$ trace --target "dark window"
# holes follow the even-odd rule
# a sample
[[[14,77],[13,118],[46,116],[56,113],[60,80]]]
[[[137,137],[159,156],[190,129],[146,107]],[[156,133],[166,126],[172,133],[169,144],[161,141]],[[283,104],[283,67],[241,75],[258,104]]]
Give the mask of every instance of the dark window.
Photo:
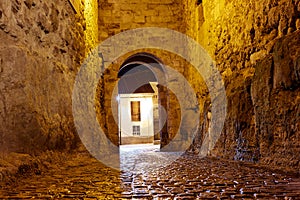
[[[133,126],[133,135],[140,135],[140,126]]]
[[[134,121],[141,121],[140,106],[140,101],[131,101],[131,120]]]

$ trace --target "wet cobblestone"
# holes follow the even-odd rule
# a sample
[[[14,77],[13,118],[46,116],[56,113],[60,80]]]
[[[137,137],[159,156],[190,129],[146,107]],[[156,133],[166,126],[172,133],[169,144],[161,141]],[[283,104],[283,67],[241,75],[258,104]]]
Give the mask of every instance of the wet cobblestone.
[[[158,200],[163,199],[272,199],[300,199],[300,176],[278,172],[270,171],[253,164],[226,161],[209,158],[202,159],[195,155],[184,155],[170,165],[157,168],[153,168],[153,159],[161,158],[164,154],[165,159],[169,159],[168,154],[159,153],[153,148],[149,148],[145,150],[137,148],[127,149],[126,154],[122,161],[123,171],[119,172],[104,166],[96,160],[88,157],[83,157],[66,163],[58,169],[54,169],[40,175],[21,179],[18,184],[13,186],[0,188],[0,199],[154,199]],[[151,170],[144,170],[135,166],[147,166],[147,162],[152,164]],[[146,163],[145,159],[149,151],[151,155]],[[139,163],[140,153],[143,153],[142,163]]]

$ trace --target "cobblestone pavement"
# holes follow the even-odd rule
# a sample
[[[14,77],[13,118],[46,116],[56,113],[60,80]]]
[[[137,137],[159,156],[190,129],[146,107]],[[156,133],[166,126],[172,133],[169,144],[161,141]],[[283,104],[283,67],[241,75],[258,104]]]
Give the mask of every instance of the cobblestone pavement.
[[[174,161],[180,157],[183,153],[183,152],[176,153],[174,152],[171,153],[167,152],[160,152],[159,147],[160,145],[143,144],[141,145],[122,145],[120,149],[120,165],[121,170],[125,172],[126,171],[138,173],[144,173],[152,171],[156,169],[170,165]]]
[[[104,166],[96,160],[85,156],[72,161],[68,161],[58,169],[53,169],[41,175],[21,179],[14,187],[0,188],[0,199],[113,199],[219,199],[300,199],[300,178],[295,175],[269,171],[253,164],[246,163],[232,162],[208,158],[201,159],[195,155],[184,155],[168,166],[164,166],[163,162],[168,162],[177,157],[177,154],[159,152],[156,146],[137,146],[125,146],[121,148],[121,172],[116,171]],[[157,166],[154,164],[159,160],[164,160]]]

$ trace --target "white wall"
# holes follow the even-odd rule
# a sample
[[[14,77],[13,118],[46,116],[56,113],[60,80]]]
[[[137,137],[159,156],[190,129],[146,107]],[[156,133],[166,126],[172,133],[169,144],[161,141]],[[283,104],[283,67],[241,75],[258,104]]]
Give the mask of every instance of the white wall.
[[[153,101],[152,99],[153,95],[151,94],[119,94],[119,126],[121,129],[121,136],[124,137],[150,137],[154,135],[153,116]],[[131,101],[140,101],[140,103],[141,121],[137,122],[138,121],[131,121]],[[135,125],[140,125],[140,136],[134,136],[132,133],[133,131],[131,127]]]

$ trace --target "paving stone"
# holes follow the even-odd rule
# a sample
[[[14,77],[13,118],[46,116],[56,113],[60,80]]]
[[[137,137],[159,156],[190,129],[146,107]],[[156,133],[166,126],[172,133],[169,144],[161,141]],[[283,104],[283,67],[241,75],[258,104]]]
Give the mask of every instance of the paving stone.
[[[140,159],[133,152],[129,152],[127,158],[135,161],[121,164],[132,170],[117,172],[105,166],[96,160],[91,158],[82,158],[73,162],[71,166],[67,163],[62,168],[48,171],[39,176],[30,177],[22,179],[15,185],[0,188],[0,199],[24,199],[28,198],[43,199],[57,199],[61,198],[70,199],[154,199],[158,200],[175,199],[274,199],[288,199],[297,200],[300,196],[300,181],[299,177],[282,174],[258,168],[250,164],[240,166],[236,163],[219,160],[206,158],[202,159],[197,156],[185,155],[172,163],[174,164],[148,172],[143,172],[135,169],[133,165]],[[77,163],[79,167],[74,167]],[[148,162],[154,162],[149,159]]]

